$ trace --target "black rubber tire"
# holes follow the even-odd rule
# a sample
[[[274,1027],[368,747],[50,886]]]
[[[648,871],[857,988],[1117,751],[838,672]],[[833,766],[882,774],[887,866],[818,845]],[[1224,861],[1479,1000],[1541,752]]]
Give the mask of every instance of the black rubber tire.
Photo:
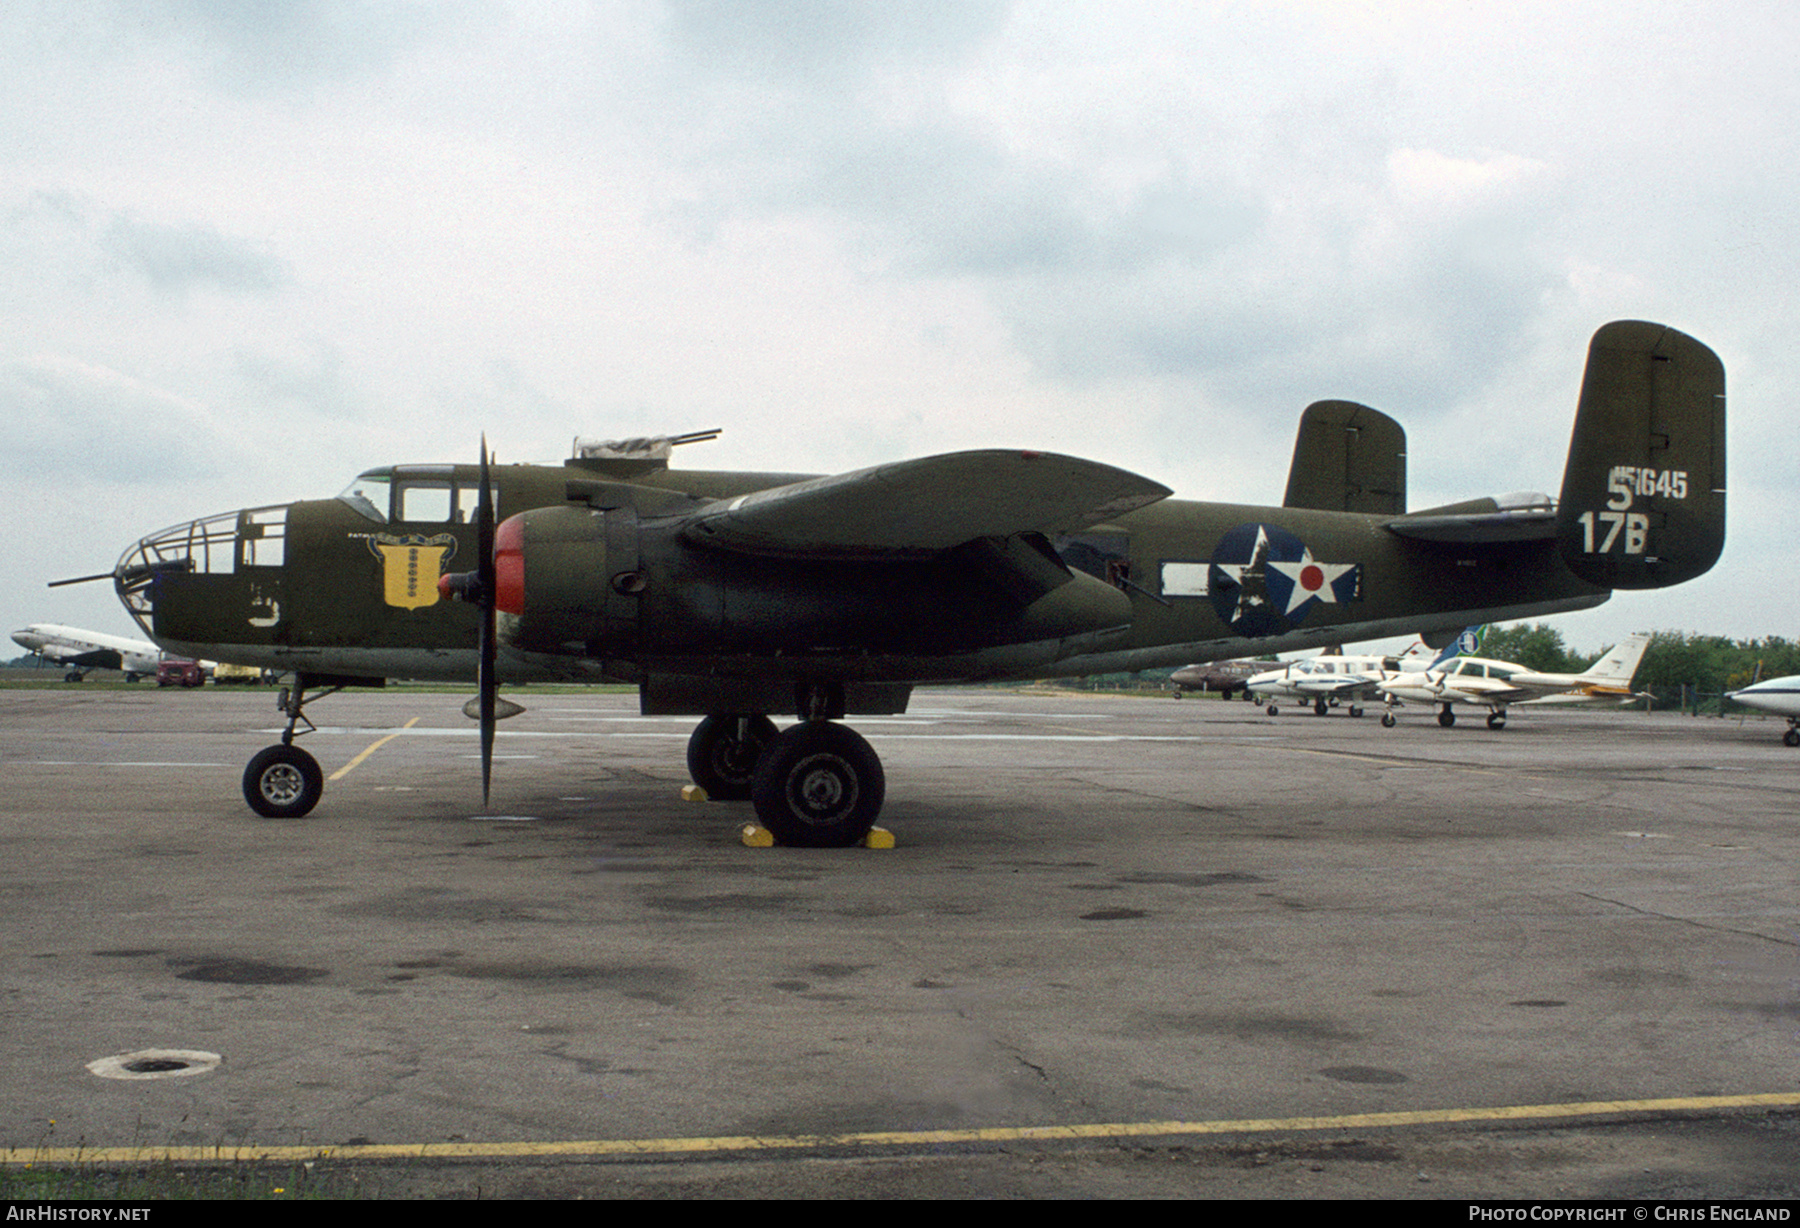
[[[1505,715],[1501,713],[1490,713],[1486,720],[1487,727],[1491,730],[1499,730],[1504,729],[1506,721]]]
[[[688,743],[687,764],[692,780],[716,800],[749,800],[752,795],[756,768],[762,753],[779,736],[775,723],[765,715],[716,714],[707,717],[697,726]],[[737,736],[738,720],[748,721],[748,740],[741,745]]]
[[[1784,744],[1790,747],[1800,747],[1800,730],[1790,728],[1783,736]]]
[[[1439,713],[1437,719],[1441,727],[1448,728],[1452,727],[1455,723],[1455,716],[1452,709],[1446,706]]]
[[[1381,723],[1384,728],[1393,728],[1397,723],[1397,718],[1391,713],[1384,713],[1381,718]]]
[[[784,845],[798,847],[847,847],[858,843],[875,823],[885,796],[885,777],[878,758],[865,739],[847,727],[827,721],[807,721],[781,732],[765,751],[754,775],[753,798],[758,819]]]
[[[307,752],[291,745],[278,744],[264,749],[252,758],[243,776],[243,793],[253,811],[266,818],[299,818],[309,813],[321,798],[324,780],[323,774],[316,760]]]

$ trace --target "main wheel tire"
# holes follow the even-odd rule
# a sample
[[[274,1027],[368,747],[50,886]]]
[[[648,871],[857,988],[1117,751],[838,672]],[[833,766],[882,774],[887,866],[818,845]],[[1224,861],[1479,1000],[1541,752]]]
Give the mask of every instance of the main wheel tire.
[[[1364,714],[1364,709],[1360,706],[1352,704],[1348,708],[1348,715],[1353,718],[1361,718]]]
[[[290,745],[278,744],[265,749],[253,757],[246,769],[243,780],[243,794],[251,808],[264,818],[299,818],[309,813],[320,799],[324,782],[323,773],[315,759],[306,751]]]
[[[1277,716],[1279,710],[1277,705],[1271,702],[1265,709],[1267,715],[1271,717]]]
[[[757,765],[763,752],[779,736],[775,723],[765,715],[709,715],[696,728],[688,743],[687,764],[691,777],[711,798],[719,800],[747,800],[751,798]],[[743,731],[746,736],[740,737],[739,721],[745,722]]]
[[[1487,727],[1491,730],[1499,730],[1504,728],[1506,721],[1505,715],[1501,713],[1490,713],[1486,720]]]
[[[1800,747],[1800,730],[1792,728],[1786,731],[1783,737],[1784,744],[1790,747]]]
[[[1323,698],[1315,699],[1314,707],[1314,711],[1317,716],[1323,716],[1327,715],[1329,706],[1327,700]]]
[[[753,798],[758,819],[785,845],[800,847],[846,847],[858,843],[875,823],[885,795],[885,778],[878,757],[863,737],[845,726],[824,721],[807,721],[781,732],[765,750],[754,775]]]
[[[1437,719],[1441,727],[1448,728],[1452,727],[1456,720],[1454,713],[1450,707],[1446,706],[1439,712]]]
[[[1382,714],[1381,723],[1384,728],[1393,728],[1397,723],[1397,718],[1390,712]]]

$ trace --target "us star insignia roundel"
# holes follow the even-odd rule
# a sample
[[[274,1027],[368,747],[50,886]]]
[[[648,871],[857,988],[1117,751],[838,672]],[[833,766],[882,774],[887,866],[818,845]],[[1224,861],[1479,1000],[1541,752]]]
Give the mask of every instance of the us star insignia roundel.
[[[1319,561],[1299,537],[1275,525],[1255,523],[1236,526],[1221,537],[1212,557],[1209,573],[1209,596],[1220,618],[1241,636],[1258,637],[1280,633],[1305,619],[1319,604],[1342,604],[1360,597],[1360,564]]]

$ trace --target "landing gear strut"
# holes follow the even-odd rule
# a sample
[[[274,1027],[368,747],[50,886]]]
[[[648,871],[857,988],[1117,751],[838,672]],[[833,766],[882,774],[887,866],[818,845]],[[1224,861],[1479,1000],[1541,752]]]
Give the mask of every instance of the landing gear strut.
[[[297,818],[305,816],[316,806],[322,794],[324,780],[322,769],[309,753],[293,745],[299,723],[304,721],[309,732],[316,727],[303,713],[304,705],[340,690],[340,686],[325,687],[309,698],[305,695],[307,678],[297,673],[293,687],[282,689],[278,706],[289,718],[280,743],[266,748],[252,758],[245,771],[242,784],[245,799],[254,811],[265,818]]]

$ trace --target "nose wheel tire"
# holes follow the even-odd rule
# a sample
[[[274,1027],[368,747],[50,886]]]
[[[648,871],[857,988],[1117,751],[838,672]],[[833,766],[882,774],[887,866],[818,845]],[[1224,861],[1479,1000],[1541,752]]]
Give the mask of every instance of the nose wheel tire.
[[[324,781],[322,771],[314,758],[307,752],[291,745],[279,744],[265,749],[252,758],[243,776],[243,793],[253,811],[266,818],[299,818],[309,813],[320,799]]]
[[[1391,713],[1384,713],[1381,718],[1381,723],[1384,728],[1393,728],[1397,723],[1397,718]]]
[[[718,714],[706,717],[693,732],[687,747],[687,764],[692,780],[706,790],[709,797],[719,800],[749,800],[752,796],[756,768],[762,753],[779,735],[775,723],[765,715]]]
[[[807,721],[784,730],[768,745],[756,769],[752,794],[758,818],[783,845],[802,847],[846,847],[858,843],[875,823],[885,795],[885,777],[878,758],[864,738],[845,726],[825,721]]]

